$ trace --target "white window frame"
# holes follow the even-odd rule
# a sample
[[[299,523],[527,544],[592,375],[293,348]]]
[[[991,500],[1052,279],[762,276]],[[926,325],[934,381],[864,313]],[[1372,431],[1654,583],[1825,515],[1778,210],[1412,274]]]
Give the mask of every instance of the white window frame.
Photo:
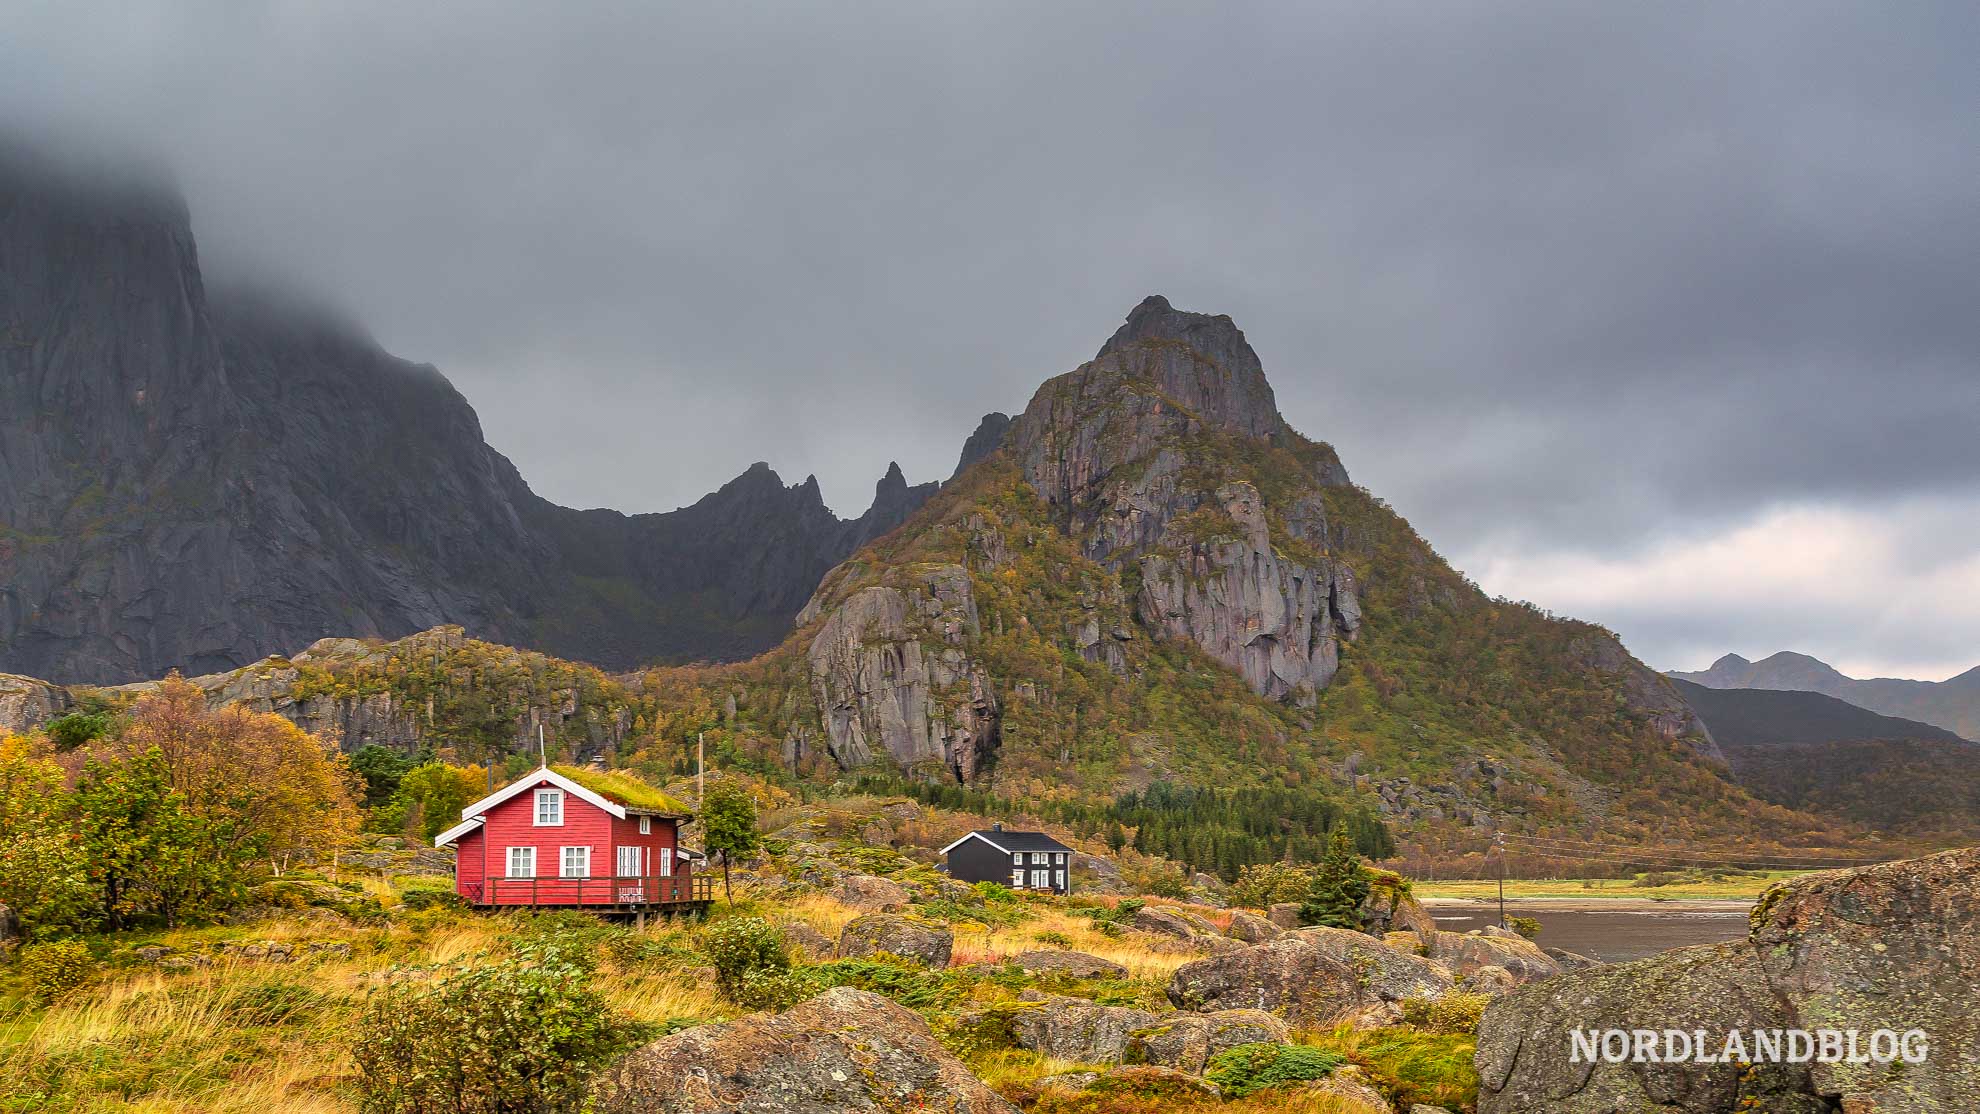
[[[1032,861],[1033,865],[1045,865],[1048,861],[1048,855],[1043,852],[1032,852]]]
[[[1025,872],[1020,866],[1012,870],[1012,880],[1011,884],[1014,889],[1020,889],[1025,888]]]
[[[532,846],[512,846],[507,849],[506,878],[536,878],[536,848]]]
[[[559,878],[591,878],[590,865],[590,845],[573,845],[560,848],[560,863]],[[574,854],[577,861],[573,862]]]
[[[660,851],[660,866],[659,875],[672,877],[674,871],[674,852],[672,848],[662,847]]]
[[[1059,869],[1055,871],[1055,881],[1054,888],[1062,890],[1066,888],[1066,873],[1064,869]]]
[[[640,835],[651,835],[652,826],[652,818],[649,816],[640,816],[638,823],[638,830]]]
[[[1049,889],[1049,873],[1044,870],[1033,869],[1031,873],[1031,889]]]
[[[533,799],[534,810],[533,815],[534,826],[564,826],[564,794],[561,789],[545,787],[536,790]]]
[[[630,845],[623,845],[617,848],[617,860],[615,874],[620,877],[636,877],[642,875],[642,848]]]

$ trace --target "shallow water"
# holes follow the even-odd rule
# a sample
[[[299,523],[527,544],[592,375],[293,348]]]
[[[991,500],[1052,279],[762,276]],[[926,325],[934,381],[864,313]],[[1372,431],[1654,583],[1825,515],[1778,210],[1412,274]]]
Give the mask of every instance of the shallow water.
[[[1724,942],[1744,938],[1749,928],[1745,911],[1655,910],[1582,911],[1553,909],[1546,905],[1507,901],[1506,914],[1536,918],[1542,926],[1537,942],[1542,946],[1560,948],[1608,962],[1622,962],[1689,945]],[[1497,904],[1475,906],[1436,905],[1429,910],[1441,930],[1463,932],[1497,922]]]

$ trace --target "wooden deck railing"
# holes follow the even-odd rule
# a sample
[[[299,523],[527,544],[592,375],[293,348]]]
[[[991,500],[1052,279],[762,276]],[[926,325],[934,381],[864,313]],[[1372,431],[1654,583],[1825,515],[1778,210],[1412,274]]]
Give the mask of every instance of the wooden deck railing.
[[[464,895],[472,904],[504,906],[587,905],[641,907],[712,900],[712,878],[700,874],[680,873],[672,875],[514,878],[498,876],[464,886]]]

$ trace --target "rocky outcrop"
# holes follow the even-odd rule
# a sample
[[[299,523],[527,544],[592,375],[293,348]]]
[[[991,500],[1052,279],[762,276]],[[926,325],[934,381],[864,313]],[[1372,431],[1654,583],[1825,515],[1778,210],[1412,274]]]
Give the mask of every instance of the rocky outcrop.
[[[1407,931],[1417,934],[1425,945],[1431,944],[1438,930],[1434,920],[1422,904],[1415,899],[1398,877],[1388,873],[1388,879],[1372,885],[1359,910],[1363,925],[1367,932],[1377,936],[1396,931]]]
[[[1428,957],[1447,966],[1456,976],[1465,977],[1487,967],[1503,969],[1519,986],[1561,974],[1562,965],[1532,942],[1514,935],[1491,935],[1479,932],[1461,933],[1435,930],[1429,942]]]
[[[37,679],[0,673],[0,733],[11,732],[19,733],[33,730],[49,720],[65,713],[72,704],[67,692],[59,687]]]
[[[1177,1008],[1202,1011],[1243,1008],[1273,1011],[1295,1025],[1320,1026],[1356,1018],[1370,1011],[1389,1009],[1407,997],[1439,996],[1453,987],[1451,976],[1444,968],[1421,958],[1399,953],[1360,933],[1325,928],[1299,930],[1260,945],[1190,963],[1175,971],[1165,993]]]
[[[953,944],[953,935],[947,928],[889,914],[877,913],[859,916],[842,928],[837,954],[841,958],[857,958],[885,954],[918,961],[932,968],[940,969],[949,965]]]
[[[1054,997],[1037,1008],[1021,1011],[1012,1018],[1012,1035],[1017,1046],[1052,1058],[1088,1064],[1109,1064],[1122,1062],[1132,1034],[1153,1025],[1156,1017],[1146,1010],[1098,1005],[1084,999]]]
[[[1980,1007],[1970,990],[1980,983],[1980,848],[1873,867],[1814,875],[1770,889],[1754,908],[1747,942],[1679,949],[1633,963],[1576,971],[1512,992],[1487,1009],[1479,1029],[1480,1114],[1509,1114],[1541,1109],[1570,1114],[1652,1107],[1695,1114],[1736,1109],[1795,1111],[1941,1111],[1980,1109]],[[1740,1032],[1753,1069],[1733,1062],[1574,1062],[1568,1041],[1571,1030],[1704,1030],[1711,1055],[1725,1053],[1728,1033]],[[1926,1045],[1924,1062],[1775,1062],[1759,1053],[1754,1032],[1797,1029],[1855,1031],[1866,1059],[1874,1031],[1921,1032]]]
[[[911,896],[905,887],[889,879],[869,875],[849,874],[838,879],[833,883],[830,893],[833,899],[841,904],[857,910],[876,912],[898,912],[910,903]]]
[[[1284,1020],[1272,1014],[1252,1009],[1233,1009],[1202,1014],[1176,1013],[1160,1016],[1152,1026],[1132,1033],[1126,1052],[1128,1061],[1169,1067],[1201,1076],[1211,1056],[1241,1045],[1259,1043],[1287,1043],[1291,1033]]]
[[[595,1087],[589,1108],[599,1114],[730,1114],[773,1111],[806,1114],[917,1109],[962,1114],[1016,1114],[1013,1109],[941,1045],[918,1014],[877,994],[839,987],[777,1015],[757,1015],[682,1031],[635,1051],[608,1069]]]
[[[977,631],[978,617],[968,575],[960,566],[944,565],[921,570],[913,583],[903,587],[877,585],[857,590],[832,610],[808,647],[807,662],[830,753],[842,768],[857,768],[883,757],[909,770],[938,771],[959,781],[972,781],[990,762],[1000,737],[1001,712],[987,671],[968,655],[967,640]]]
[[[1253,944],[1262,943],[1282,935],[1285,929],[1266,918],[1240,910],[1233,910],[1230,914],[1230,923],[1225,934],[1234,939]]]

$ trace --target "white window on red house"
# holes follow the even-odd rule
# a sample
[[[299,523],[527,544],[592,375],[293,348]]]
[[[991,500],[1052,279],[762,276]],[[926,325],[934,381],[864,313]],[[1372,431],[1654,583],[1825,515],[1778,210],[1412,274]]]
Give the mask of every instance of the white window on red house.
[[[567,846],[562,848],[561,876],[569,878],[581,878],[590,876],[589,866],[590,846]]]
[[[673,848],[660,848],[660,868],[659,873],[663,876],[670,876],[674,873],[673,864]]]
[[[508,851],[507,876],[513,878],[535,878],[535,847],[510,847]]]
[[[640,834],[645,835],[651,834],[651,828],[652,818],[647,816],[640,816],[638,829]]]
[[[563,794],[561,790],[552,788],[536,789],[535,798],[535,826],[561,826],[563,822],[562,804]]]
[[[641,873],[641,849],[634,846],[622,846],[617,849],[617,875],[621,877],[638,877]]]

